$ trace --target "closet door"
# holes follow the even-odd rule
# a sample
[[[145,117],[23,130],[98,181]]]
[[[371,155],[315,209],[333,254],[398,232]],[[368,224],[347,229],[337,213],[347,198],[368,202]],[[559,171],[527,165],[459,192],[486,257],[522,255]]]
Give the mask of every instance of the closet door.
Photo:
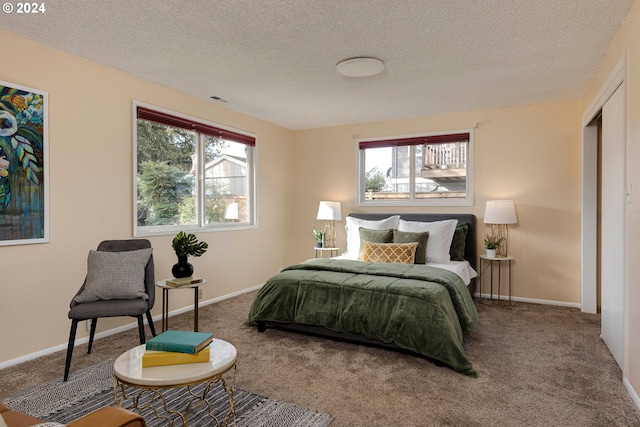
[[[623,369],[624,345],[624,298],[626,286],[625,279],[625,221],[626,199],[626,96],[625,83],[622,83],[602,108],[602,201],[601,210],[602,214],[601,231],[601,306],[602,338],[620,367]]]

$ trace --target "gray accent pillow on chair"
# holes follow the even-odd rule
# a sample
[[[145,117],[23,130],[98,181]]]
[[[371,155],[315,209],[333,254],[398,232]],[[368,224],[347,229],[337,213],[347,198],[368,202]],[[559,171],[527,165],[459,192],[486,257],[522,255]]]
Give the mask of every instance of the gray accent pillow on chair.
[[[152,248],[138,250],[118,252],[97,251],[93,250],[89,251],[87,275],[83,291],[73,299],[76,303],[81,303],[100,300],[123,299],[148,299],[145,289],[145,268],[152,254]]]

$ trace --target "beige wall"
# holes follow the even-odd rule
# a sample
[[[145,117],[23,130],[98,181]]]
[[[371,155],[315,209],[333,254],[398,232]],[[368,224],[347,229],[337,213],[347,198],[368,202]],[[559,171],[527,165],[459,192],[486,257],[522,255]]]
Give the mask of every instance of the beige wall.
[[[637,261],[640,257],[640,242],[634,237],[640,235],[640,170],[637,166],[640,162],[640,2],[636,1],[600,66],[591,81],[581,101],[581,114],[585,113],[621,57],[626,54],[627,66],[626,72],[627,106],[627,181],[633,187],[632,203],[627,204],[626,217],[627,236],[631,236],[626,243],[626,278],[627,282],[626,299],[625,373],[627,386],[635,391],[636,405],[640,388],[640,329],[640,265]]]
[[[69,301],[82,283],[86,270],[87,253],[102,239],[132,238],[132,101],[137,100],[257,134],[258,183],[259,193],[258,229],[230,232],[199,233],[198,237],[209,243],[209,251],[202,258],[190,258],[198,274],[209,281],[203,289],[205,300],[243,290],[260,284],[280,266],[288,264],[293,237],[287,232],[293,211],[280,207],[293,205],[293,186],[291,182],[293,158],[293,133],[278,127],[112,69],[0,31],[0,45],[9,61],[3,61],[0,80],[48,92],[50,121],[50,244],[0,247],[0,338],[0,363],[63,344],[68,338],[70,322],[67,318]],[[150,237],[153,244],[157,278],[168,277],[175,257],[170,244],[172,236]],[[171,310],[192,304],[192,292],[173,291]],[[107,319],[99,322],[99,331],[130,323],[131,319]],[[157,298],[153,315],[160,314],[161,304]],[[83,326],[78,332],[78,337],[87,336]]]
[[[296,132],[295,199],[295,247],[299,260],[313,255],[312,229],[323,224],[315,219],[319,200],[342,201],[343,216],[353,211],[388,212],[467,212],[475,214],[479,221],[478,243],[488,230],[482,223],[486,199],[510,198],[516,202],[519,224],[510,228],[509,254],[516,258],[513,274],[513,296],[528,300],[556,301],[580,304],[580,196],[579,173],[579,108],[578,101],[452,114]],[[356,206],[356,146],[352,137],[363,138],[466,129],[472,128],[477,121],[478,126],[474,133],[474,206],[453,208],[380,208]],[[338,223],[338,243],[343,251],[345,247],[344,219]]]

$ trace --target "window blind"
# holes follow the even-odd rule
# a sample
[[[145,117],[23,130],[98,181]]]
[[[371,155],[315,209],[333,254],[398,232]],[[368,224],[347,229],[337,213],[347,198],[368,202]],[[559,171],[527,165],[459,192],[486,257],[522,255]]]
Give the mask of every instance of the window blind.
[[[400,138],[371,141],[361,141],[358,148],[362,150],[365,149],[389,147],[408,146],[428,144],[439,144],[459,142],[469,142],[470,136],[469,132],[464,133],[446,134],[425,136],[406,138]]]
[[[255,147],[256,143],[255,138],[250,136],[202,123],[139,106],[137,108],[137,118],[139,119],[151,121],[162,124],[194,131],[215,137],[219,137],[225,140],[231,141]]]

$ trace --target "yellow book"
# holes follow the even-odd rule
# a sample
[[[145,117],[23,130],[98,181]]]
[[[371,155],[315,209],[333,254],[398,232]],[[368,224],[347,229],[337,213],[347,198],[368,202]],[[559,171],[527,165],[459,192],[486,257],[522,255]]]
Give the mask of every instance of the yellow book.
[[[210,357],[210,351],[209,347],[207,347],[195,354],[177,352],[145,350],[142,359],[142,367],[164,366],[169,365],[186,364],[195,363],[208,362]]]

